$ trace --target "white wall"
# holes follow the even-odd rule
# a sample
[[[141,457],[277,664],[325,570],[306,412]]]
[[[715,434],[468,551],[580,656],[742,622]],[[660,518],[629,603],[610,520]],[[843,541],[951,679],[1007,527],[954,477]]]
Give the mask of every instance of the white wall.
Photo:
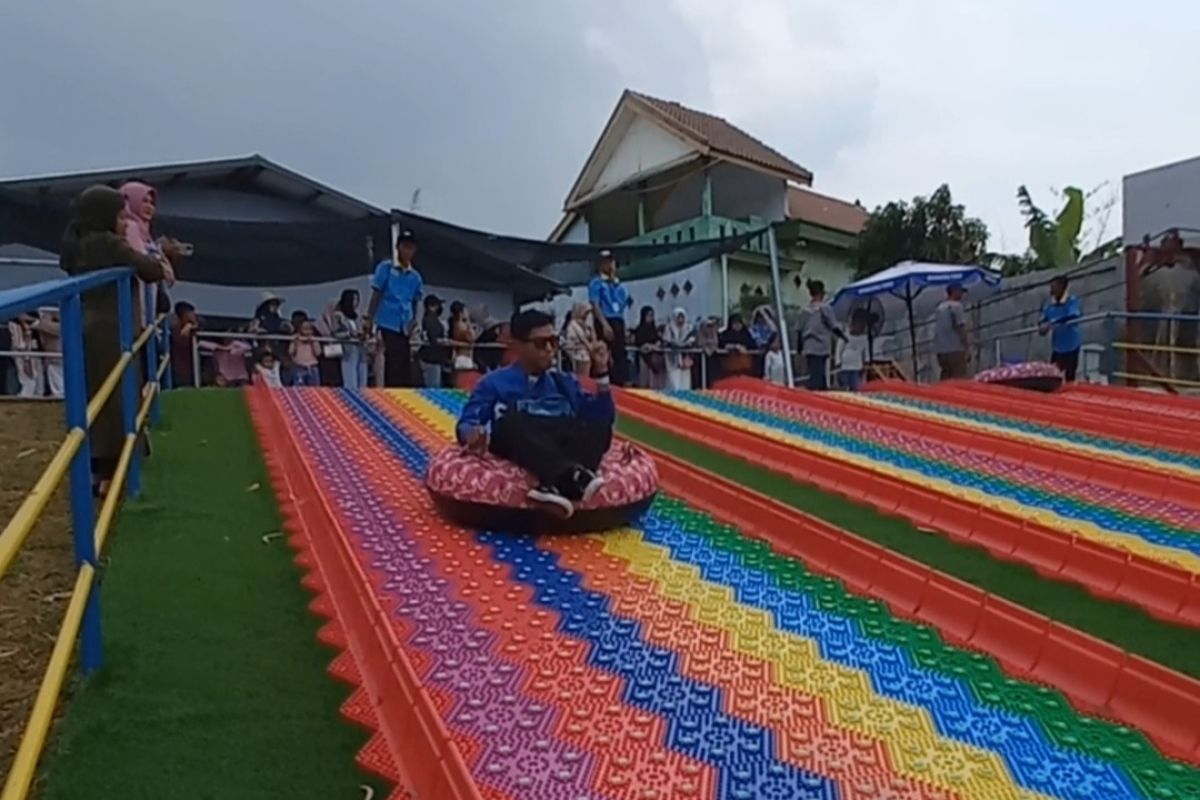
[[[233,287],[179,282],[170,292],[173,301],[185,300],[194,304],[202,315],[248,318],[259,303],[266,287]],[[304,286],[272,287],[271,291],[285,299],[284,316],[298,309],[306,311],[312,317],[319,316],[327,304],[337,299],[344,289],[357,289],[361,295],[364,310],[369,296],[369,275],[357,279]],[[484,303],[492,315],[498,318],[507,318],[513,311],[512,298],[510,294],[449,289],[427,285],[426,294],[435,294],[444,299],[447,305],[456,299],[464,302],[469,308]]]
[[[620,141],[607,161],[591,191],[596,191],[619,185],[630,178],[683,157],[694,150],[691,146],[641,115],[637,115],[625,131]]]
[[[1125,177],[1123,183],[1123,232],[1125,245],[1139,244],[1146,234],[1154,236],[1172,227],[1200,229],[1200,157],[1189,160],[1164,166]],[[1184,239],[1194,239],[1196,234],[1185,235]]]
[[[590,242],[589,235],[589,227],[585,218],[580,214],[568,228],[563,235],[561,242],[571,244],[587,244]]]
[[[249,319],[267,287],[233,287],[181,281],[168,291],[173,301],[186,300],[196,306],[201,315]],[[296,309],[305,310],[311,317],[320,315],[328,303],[337,299],[343,290],[349,288],[357,289],[363,299],[364,307],[369,294],[369,277],[365,275],[354,280],[304,286],[272,287],[272,291],[286,300],[285,315]],[[462,290],[426,286],[426,292],[436,294],[448,303],[459,299],[470,308],[480,304],[486,305],[490,313],[497,318],[507,318],[513,311],[511,294]],[[57,266],[6,263],[0,256],[0,290],[66,277]]]
[[[647,305],[654,308],[657,320],[661,323],[675,307],[683,307],[692,319],[720,313],[721,294],[719,262],[707,260],[698,264],[664,276],[630,281],[625,284],[633,301],[633,307],[627,310],[626,321],[628,326],[636,325],[642,307]],[[560,325],[566,314],[575,303],[587,301],[587,286],[572,287],[571,294],[558,296],[551,303],[535,304],[554,313]],[[681,287],[689,281],[692,285],[692,292],[672,296],[670,290],[673,285]],[[663,289],[664,297],[661,301],[657,296],[659,288]]]

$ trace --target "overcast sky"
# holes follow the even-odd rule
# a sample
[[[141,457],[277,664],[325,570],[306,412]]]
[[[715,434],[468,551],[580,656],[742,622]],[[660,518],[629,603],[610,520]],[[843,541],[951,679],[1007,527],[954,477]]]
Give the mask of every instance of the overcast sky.
[[[405,207],[419,187],[421,212],[488,230],[542,237],[557,221],[563,198],[624,87],[721,114],[814,171],[816,189],[869,205],[929,192],[942,182],[990,225],[995,249],[1017,250],[1025,243],[1013,195],[1022,181],[1048,203],[1050,187],[1118,185],[1125,173],[1200,154],[1200,4],[1189,0],[536,0],[203,0],[0,0],[0,176],[12,176],[258,153],[379,205]],[[1109,223],[1108,235],[1120,233],[1119,206]]]

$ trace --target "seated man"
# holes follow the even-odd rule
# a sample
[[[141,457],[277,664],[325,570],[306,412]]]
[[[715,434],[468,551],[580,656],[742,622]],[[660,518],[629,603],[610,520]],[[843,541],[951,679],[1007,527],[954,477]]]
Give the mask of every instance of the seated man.
[[[587,502],[604,484],[595,472],[611,444],[615,411],[607,373],[597,376],[598,394],[584,394],[575,376],[552,369],[558,338],[552,315],[531,309],[514,314],[510,327],[516,358],[515,363],[487,374],[476,386],[462,412],[456,430],[459,443],[479,453],[490,451],[534,474],[539,485],[527,494],[530,500],[567,518],[574,513],[574,501]],[[593,355],[593,363],[606,369],[609,360],[606,346],[599,342]]]

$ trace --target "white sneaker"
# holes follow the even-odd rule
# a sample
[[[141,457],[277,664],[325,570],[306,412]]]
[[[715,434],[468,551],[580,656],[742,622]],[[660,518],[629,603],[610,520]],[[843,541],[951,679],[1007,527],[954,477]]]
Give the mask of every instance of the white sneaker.
[[[546,510],[564,519],[570,518],[575,511],[574,504],[555,489],[551,487],[540,486],[527,491],[527,498],[532,502],[542,507]]]
[[[600,476],[590,472],[585,471],[585,478],[588,478],[584,484],[582,490],[582,498],[581,502],[586,503],[590,501],[605,485],[605,480]]]

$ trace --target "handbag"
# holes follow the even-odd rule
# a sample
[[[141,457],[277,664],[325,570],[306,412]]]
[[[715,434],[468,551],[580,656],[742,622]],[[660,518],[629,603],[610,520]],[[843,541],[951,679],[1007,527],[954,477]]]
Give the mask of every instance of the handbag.
[[[333,344],[326,344],[323,349],[324,356],[328,358],[341,358],[344,353],[344,349],[343,345],[339,343]]]

